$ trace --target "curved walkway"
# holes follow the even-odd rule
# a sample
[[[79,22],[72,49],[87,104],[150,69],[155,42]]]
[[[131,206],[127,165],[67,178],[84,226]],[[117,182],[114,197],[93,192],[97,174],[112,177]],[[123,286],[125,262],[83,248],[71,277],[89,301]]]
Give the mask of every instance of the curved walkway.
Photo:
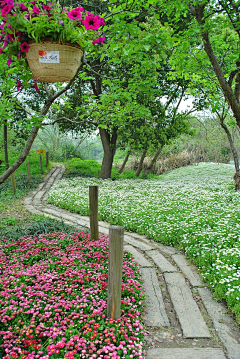
[[[135,233],[124,232],[124,248],[133,254],[136,261],[140,264],[142,276],[147,297],[146,308],[143,319],[147,328],[146,345],[148,359],[240,359],[240,334],[232,319],[227,313],[227,308],[213,300],[211,293],[203,284],[195,266],[191,264],[181,253],[172,247],[162,245]],[[62,220],[67,224],[89,228],[89,218],[75,214],[46,203],[47,192],[56,181],[61,178],[65,168],[59,164],[51,170],[37,189],[26,197],[24,205],[31,213],[43,214],[56,219]],[[99,232],[108,234],[109,223],[99,221]]]

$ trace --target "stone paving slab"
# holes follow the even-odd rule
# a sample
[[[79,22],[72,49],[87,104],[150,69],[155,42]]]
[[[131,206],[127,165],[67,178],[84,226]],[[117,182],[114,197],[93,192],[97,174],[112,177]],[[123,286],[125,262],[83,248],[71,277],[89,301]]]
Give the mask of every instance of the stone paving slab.
[[[165,311],[165,306],[163,300],[162,295],[157,277],[156,272],[154,268],[147,268],[145,267],[140,269],[142,274],[142,278],[144,282],[144,286],[146,298],[145,304],[146,306],[145,312],[146,318],[144,316],[144,321],[146,326],[160,326],[169,327],[170,325],[167,315]]]
[[[175,254],[180,252],[176,249],[170,246],[167,246],[160,243],[156,243],[156,244],[160,251],[166,254],[170,255]]]
[[[215,328],[220,339],[224,345],[228,353],[229,359],[240,359],[240,343],[239,332],[238,328],[234,324],[232,319],[226,312],[227,308],[221,304],[212,299],[211,291],[206,288],[199,288],[198,290],[201,297],[204,305],[213,322]]]
[[[143,235],[140,235],[136,233],[128,232],[128,234],[127,232],[128,236],[135,238],[133,239],[138,239],[148,244],[152,244],[150,243],[152,242]]]
[[[181,326],[183,333],[183,338],[212,338],[209,332],[206,324],[196,303],[193,298],[190,290],[186,283],[184,278],[181,273],[164,273],[164,275],[170,296],[172,302]]]
[[[203,283],[201,277],[197,272],[194,265],[191,265],[189,261],[186,259],[184,255],[180,254],[176,254],[171,256],[180,269],[185,275],[193,287],[196,287],[203,286]]]
[[[32,201],[32,197],[26,197],[24,200],[24,205],[30,205]]]
[[[124,241],[125,241],[135,247],[139,248],[141,250],[149,250],[153,249],[153,247],[145,243],[141,242],[140,242],[137,240],[131,237],[130,236],[125,234],[124,237]]]
[[[124,249],[129,252],[133,255],[137,263],[142,267],[153,267],[152,263],[151,263],[138,251],[132,246],[130,245],[124,245]]]
[[[155,349],[148,349],[146,359],[226,359],[226,357],[222,349],[218,348],[157,348]]]
[[[42,216],[43,213],[35,208],[34,206],[30,205],[25,205],[25,208],[30,212],[33,214],[41,214]]]
[[[103,233],[107,235],[109,234],[109,229],[101,226],[99,226],[99,233]],[[90,228],[90,225],[87,227]]]
[[[146,254],[151,257],[156,264],[159,268],[161,272],[175,272],[179,271],[163,256],[158,250],[150,250],[152,251],[147,251]]]

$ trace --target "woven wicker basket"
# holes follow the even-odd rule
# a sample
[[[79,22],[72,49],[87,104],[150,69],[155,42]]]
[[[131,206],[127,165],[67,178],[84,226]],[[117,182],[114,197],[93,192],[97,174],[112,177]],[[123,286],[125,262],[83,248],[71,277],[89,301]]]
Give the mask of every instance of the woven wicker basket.
[[[53,42],[47,41],[43,41],[40,43],[29,43],[30,48],[26,55],[29,66],[32,73],[34,77],[41,81],[49,83],[60,82],[67,82],[73,78],[81,62],[81,58],[83,54],[82,49],[73,45],[65,44],[61,44]],[[57,55],[59,63],[40,63],[41,55],[47,51],[54,51],[59,55]]]

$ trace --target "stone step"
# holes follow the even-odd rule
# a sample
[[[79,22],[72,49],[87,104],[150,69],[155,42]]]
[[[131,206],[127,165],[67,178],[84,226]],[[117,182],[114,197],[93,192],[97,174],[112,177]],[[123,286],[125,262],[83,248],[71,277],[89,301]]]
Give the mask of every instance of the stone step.
[[[170,255],[175,254],[180,252],[176,249],[170,246],[167,246],[160,243],[156,243],[156,244],[160,251],[166,254]]]
[[[232,318],[226,313],[227,309],[226,307],[212,299],[211,292],[206,288],[198,288],[198,290],[204,305],[213,322],[216,332],[226,349],[229,359],[240,359],[240,343],[239,330],[235,325]]]
[[[135,239],[128,235],[124,235],[124,241],[125,241],[135,247],[136,247],[141,250],[150,250],[154,248],[148,244],[141,242]]]
[[[205,322],[197,305],[192,296],[191,291],[187,285],[183,276],[179,273],[164,273],[165,280],[167,285],[168,291],[182,329],[184,338],[211,338],[209,331]]]
[[[159,326],[169,327],[170,325],[167,315],[165,311],[165,307],[155,269],[151,268],[144,267],[140,269],[142,274],[142,278],[144,282],[144,288],[146,297],[145,306],[146,304],[145,314],[143,317],[146,326],[160,327]]]
[[[194,266],[195,265],[191,265],[184,255],[180,254],[175,254],[171,256],[180,269],[185,275],[193,287],[198,287],[203,285],[201,277],[197,272]]]
[[[177,270],[162,254],[157,250],[150,250],[152,251],[147,251],[146,254],[151,257],[156,264],[159,268],[161,272],[177,272]]]
[[[146,359],[226,359],[226,357],[222,349],[218,348],[157,348],[155,349],[151,349],[147,350],[147,354]]]
[[[138,264],[142,267],[153,267],[153,265],[138,251],[132,246],[130,245],[124,245],[124,249],[129,252],[134,256],[134,258]]]

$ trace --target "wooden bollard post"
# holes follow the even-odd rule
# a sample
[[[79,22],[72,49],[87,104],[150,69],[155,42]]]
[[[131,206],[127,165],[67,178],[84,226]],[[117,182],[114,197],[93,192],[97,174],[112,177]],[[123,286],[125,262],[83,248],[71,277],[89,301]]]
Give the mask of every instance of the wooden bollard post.
[[[91,239],[97,240],[99,239],[98,220],[98,186],[89,186],[89,211],[90,223],[90,227]]]
[[[109,226],[109,259],[108,282],[108,288],[107,311],[107,317],[116,320],[121,317],[121,298],[122,276],[123,250],[124,228],[119,226]]]
[[[12,188],[13,190],[14,196],[16,193],[16,184],[15,173],[14,171],[11,175]]]
[[[49,163],[49,152],[46,152],[46,167],[48,167]]]
[[[31,181],[30,168],[30,164],[31,163],[27,162],[27,173],[28,181],[29,185]]]
[[[42,162],[42,157],[40,154],[39,159],[39,161],[41,173],[43,173]]]

